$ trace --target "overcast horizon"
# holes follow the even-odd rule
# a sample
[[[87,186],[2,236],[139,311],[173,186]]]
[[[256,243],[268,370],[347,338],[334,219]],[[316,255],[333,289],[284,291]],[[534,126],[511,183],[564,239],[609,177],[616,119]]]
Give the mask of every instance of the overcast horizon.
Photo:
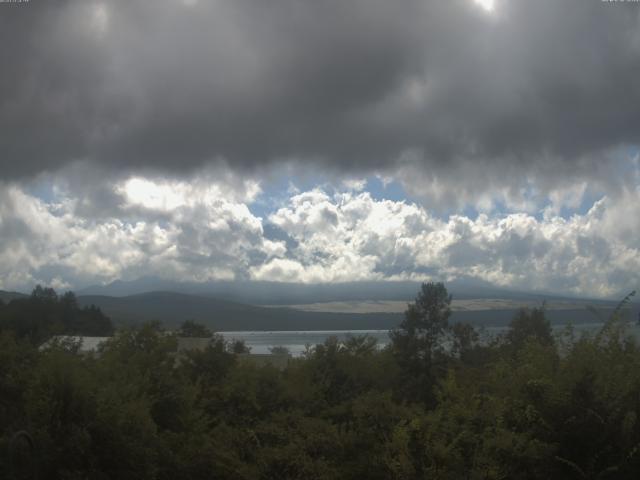
[[[64,290],[151,277],[180,282],[236,280],[314,283],[402,280],[473,280],[508,289],[598,298],[621,297],[640,284],[640,3],[593,0],[451,0],[447,2],[423,0],[277,0],[33,1],[0,5],[0,289],[25,291],[40,283]]]

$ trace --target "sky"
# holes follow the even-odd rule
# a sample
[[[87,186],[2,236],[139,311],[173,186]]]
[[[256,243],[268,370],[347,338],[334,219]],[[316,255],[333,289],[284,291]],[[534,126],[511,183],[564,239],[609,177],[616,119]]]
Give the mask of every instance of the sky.
[[[593,0],[348,0],[157,0],[153,1],[34,0],[0,6],[0,290],[28,290],[38,282],[61,290],[150,276],[179,281],[256,280],[314,283],[368,280],[480,280],[500,287],[594,297],[620,297],[640,284],[640,3]]]

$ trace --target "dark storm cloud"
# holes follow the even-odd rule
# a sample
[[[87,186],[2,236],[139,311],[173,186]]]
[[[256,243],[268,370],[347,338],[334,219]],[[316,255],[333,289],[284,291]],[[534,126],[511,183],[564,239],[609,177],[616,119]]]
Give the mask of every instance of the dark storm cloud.
[[[497,1],[493,12],[487,13],[470,0],[435,1],[331,0],[222,0],[199,2],[127,0],[110,2],[66,1],[0,5],[0,159],[3,178],[25,177],[77,161],[90,161],[108,169],[157,168],[180,173],[223,158],[234,168],[259,166],[290,158],[343,169],[362,170],[392,168],[404,151],[418,152],[412,160],[427,171],[461,170],[494,172],[512,168],[510,176],[521,174],[520,166],[540,177],[569,177],[597,166],[601,153],[621,145],[640,143],[640,9],[635,5],[588,0]]]

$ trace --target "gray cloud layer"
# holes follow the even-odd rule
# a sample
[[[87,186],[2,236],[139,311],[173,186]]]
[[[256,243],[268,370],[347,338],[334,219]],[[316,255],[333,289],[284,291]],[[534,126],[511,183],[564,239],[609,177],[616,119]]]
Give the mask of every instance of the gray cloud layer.
[[[24,4],[0,4],[0,288],[19,288],[41,281],[61,287],[149,275],[192,281],[229,278],[314,282],[468,276],[501,285],[595,295],[613,295],[638,284],[640,267],[640,128],[640,9],[636,3],[593,0],[496,0],[493,11],[486,11],[473,0],[112,0],[31,1]],[[302,173],[313,179],[319,171],[336,184],[353,185],[348,193],[310,187],[278,193],[270,211],[258,216],[250,210],[266,184]],[[420,202],[387,201],[365,192],[361,178],[372,174],[397,180]],[[483,214],[467,214],[469,204]]]
[[[567,179],[594,178],[593,168],[610,162],[604,154],[619,146],[640,144],[640,11],[635,4],[610,4],[596,0],[498,0],[493,12],[486,12],[471,0],[430,1],[424,0],[310,0],[122,1],[104,2],[80,1],[32,2],[22,5],[0,5],[0,147],[3,178],[26,177],[76,161],[90,160],[108,169],[157,168],[180,172],[223,157],[234,168],[263,166],[282,159],[295,159],[354,172],[411,167],[443,181],[469,172],[487,188],[521,183],[526,176],[550,190]]]

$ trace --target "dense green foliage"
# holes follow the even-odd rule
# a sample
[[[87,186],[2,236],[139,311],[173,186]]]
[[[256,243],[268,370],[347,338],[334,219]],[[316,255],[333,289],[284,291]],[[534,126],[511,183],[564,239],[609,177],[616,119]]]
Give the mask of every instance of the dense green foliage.
[[[40,478],[185,479],[435,479],[637,478],[640,467],[640,347],[625,332],[623,319],[618,314],[598,334],[576,338],[569,328],[562,336],[553,337],[543,309],[520,312],[505,335],[481,344],[471,326],[448,325],[449,296],[442,285],[425,284],[388,348],[378,349],[370,337],[354,337],[342,342],[332,338],[310,349],[303,358],[293,359],[284,371],[242,363],[221,336],[214,335],[207,350],[189,352],[177,362],[175,353],[177,338],[152,325],[118,331],[96,356],[79,355],[73,344],[60,344],[39,352],[29,340],[6,330],[0,334],[0,471],[18,478],[35,466]],[[16,432],[27,431],[35,444],[31,462],[17,462]]]
[[[113,332],[114,328],[109,318],[104,315],[99,308],[92,306],[80,308],[75,295],[71,291],[59,296],[50,288],[44,288],[38,285],[29,297],[11,300],[7,305],[0,302],[0,331],[11,331],[17,338],[25,338],[34,344],[39,344],[54,335],[110,336]]]
[[[178,336],[185,337],[210,337],[214,334],[210,329],[203,325],[198,323],[193,320],[185,320],[180,326],[176,332]]]

